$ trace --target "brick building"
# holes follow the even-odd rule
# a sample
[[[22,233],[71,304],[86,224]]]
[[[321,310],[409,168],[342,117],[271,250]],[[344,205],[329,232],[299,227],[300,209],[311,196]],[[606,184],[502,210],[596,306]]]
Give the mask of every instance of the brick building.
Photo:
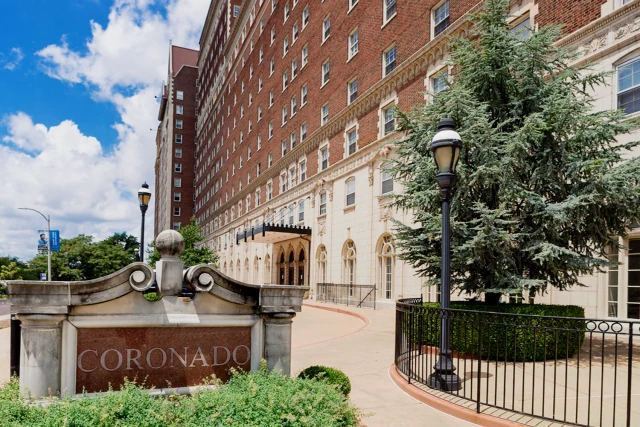
[[[197,63],[198,51],[170,45],[167,83],[163,85],[158,116],[159,124],[156,135],[156,144],[157,150],[155,168],[156,177],[155,218],[155,235],[168,228],[179,229],[181,225],[188,224],[190,219],[194,214],[193,204],[194,184],[194,158],[196,127],[196,85],[198,76]]]
[[[446,65],[448,36],[468,31],[467,15],[482,6],[477,0],[425,0],[414,2],[351,0],[336,1],[282,0],[238,0],[211,3],[200,42],[195,185],[195,215],[205,234],[205,243],[220,254],[220,270],[229,276],[251,283],[310,284],[314,293],[321,282],[376,285],[378,304],[391,306],[394,299],[424,293],[425,299],[437,299],[436,289],[423,290],[413,268],[396,258],[390,218],[411,222],[411,213],[394,211],[385,195],[402,189],[385,170],[385,160],[394,154],[391,143],[400,137],[392,114],[395,107],[406,111],[428,100],[429,94],[443,89],[444,78],[450,71]],[[565,36],[557,43],[580,50],[579,62],[597,62],[598,69],[627,70],[640,65],[637,37],[640,0],[595,0],[585,1],[519,0],[510,2],[511,26],[524,34],[546,24],[566,24]],[[552,292],[540,300],[584,305],[589,316],[615,316],[633,312],[635,286],[640,286],[636,273],[639,248],[617,254],[622,264],[619,271],[583,278],[588,287],[578,291]],[[640,81],[621,84],[621,73],[613,73],[610,88],[599,88],[597,108],[616,108],[623,103],[631,115],[638,111],[625,100],[640,91]],[[629,243],[636,248],[640,230],[633,230]],[[617,298],[607,293],[615,286]]]

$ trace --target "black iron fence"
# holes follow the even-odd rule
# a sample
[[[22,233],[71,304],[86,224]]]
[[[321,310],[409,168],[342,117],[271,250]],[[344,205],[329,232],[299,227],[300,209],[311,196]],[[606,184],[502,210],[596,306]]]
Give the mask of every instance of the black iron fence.
[[[347,306],[366,307],[376,309],[376,285],[358,285],[346,284],[324,283],[318,283],[317,288],[317,301],[329,302],[337,304],[346,304]]]
[[[526,315],[450,309],[446,310],[424,306],[421,298],[399,300],[396,304],[395,366],[409,381],[425,386],[438,358],[439,337],[442,318],[449,318],[454,367],[462,382],[462,389],[454,391],[439,391],[441,397],[450,398],[478,412],[496,408],[558,423],[588,426],[640,426],[640,347],[640,322]]]

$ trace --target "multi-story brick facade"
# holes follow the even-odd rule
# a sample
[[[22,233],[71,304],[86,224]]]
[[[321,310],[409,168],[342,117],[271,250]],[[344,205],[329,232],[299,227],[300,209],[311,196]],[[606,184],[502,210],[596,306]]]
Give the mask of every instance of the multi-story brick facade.
[[[196,120],[196,88],[198,73],[196,64],[198,51],[170,45],[168,77],[167,84],[163,86],[158,118],[160,122],[156,136],[157,155],[156,160],[155,235],[168,228],[178,229],[182,225],[187,225],[194,212],[193,208]]]
[[[442,89],[442,76],[450,72],[446,64],[448,36],[466,32],[470,25],[467,16],[482,7],[478,0],[399,2],[392,0],[311,1],[307,0],[238,0],[231,2],[212,2],[200,41],[198,134],[196,147],[195,214],[205,233],[205,244],[219,252],[222,273],[253,283],[310,284],[313,290],[318,282],[375,284],[380,303],[421,293],[421,281],[410,266],[395,257],[391,218],[410,223],[411,213],[394,211],[385,195],[402,189],[384,170],[385,160],[394,153],[390,143],[403,136],[394,130],[393,107],[406,111],[428,100],[428,93]],[[599,61],[600,67],[613,70],[635,54],[635,20],[640,0],[598,0],[562,2],[524,0],[510,2],[511,25],[521,29],[563,23],[568,33],[559,43],[581,49],[581,61]],[[607,299],[603,276],[584,278],[597,298],[585,291],[544,297],[553,301],[571,301],[589,295],[584,303],[592,315],[606,315]],[[597,95],[604,108],[617,108],[617,94],[606,87]],[[250,233],[268,222],[294,226],[283,232]],[[434,290],[425,291],[425,298],[436,298]],[[626,304],[630,299],[615,302]]]

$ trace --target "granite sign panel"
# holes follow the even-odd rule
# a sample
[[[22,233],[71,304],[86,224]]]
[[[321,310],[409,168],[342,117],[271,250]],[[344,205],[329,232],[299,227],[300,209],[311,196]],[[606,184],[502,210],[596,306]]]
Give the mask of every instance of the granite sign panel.
[[[79,328],[77,332],[76,393],[107,391],[110,384],[114,390],[118,390],[126,378],[145,383],[145,388],[160,388],[189,386],[202,384],[202,380],[213,374],[225,382],[229,377],[229,369],[251,370],[251,327],[183,327],[179,328],[165,327],[132,328]]]

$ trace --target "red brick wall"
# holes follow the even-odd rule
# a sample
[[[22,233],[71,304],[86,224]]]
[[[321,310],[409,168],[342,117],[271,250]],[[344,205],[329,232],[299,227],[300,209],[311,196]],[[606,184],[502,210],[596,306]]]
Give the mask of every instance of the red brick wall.
[[[601,6],[607,0],[539,0],[539,12],[534,21],[541,27],[557,24],[565,24],[566,26],[563,30],[564,34],[570,33],[592,22],[601,16]]]

